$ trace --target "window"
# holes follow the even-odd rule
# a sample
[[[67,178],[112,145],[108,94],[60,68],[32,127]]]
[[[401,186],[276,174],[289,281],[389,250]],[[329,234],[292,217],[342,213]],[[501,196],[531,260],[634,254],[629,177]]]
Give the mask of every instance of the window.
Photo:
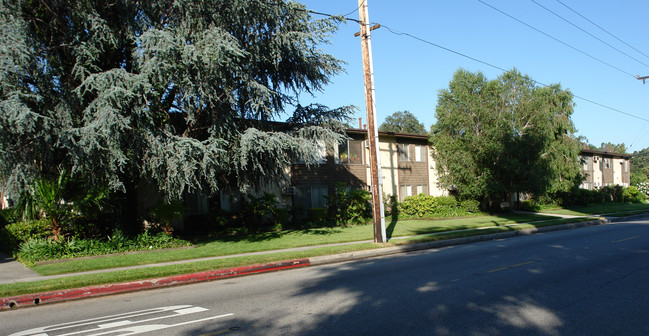
[[[406,197],[411,196],[412,196],[412,186],[410,185],[401,185],[400,188],[400,193],[399,195],[400,201],[403,201]]]
[[[416,188],[416,195],[423,194],[427,195],[427,185],[425,184],[421,185],[417,185]]]
[[[583,162],[583,164],[582,169],[585,171],[589,171],[593,170],[593,160],[591,157],[585,156],[587,157],[580,157],[580,158]]]
[[[398,144],[399,161],[410,161],[410,145],[408,144]]]
[[[295,187],[294,206],[300,206],[306,209],[315,208],[322,208],[326,207],[326,200],[325,196],[328,194],[328,190],[326,186],[316,186],[312,187],[309,186],[305,187]]]
[[[337,162],[343,164],[363,164],[363,141],[359,140],[350,140],[346,141],[339,145],[338,149],[337,158]]]
[[[419,145],[415,145],[415,161],[418,162],[424,162],[428,161],[426,159],[427,153],[426,146]]]
[[[628,171],[628,164],[624,161],[622,161],[621,164],[622,171],[623,173],[627,173]]]
[[[610,169],[611,167],[611,159],[609,158],[604,158],[604,168],[606,169]]]

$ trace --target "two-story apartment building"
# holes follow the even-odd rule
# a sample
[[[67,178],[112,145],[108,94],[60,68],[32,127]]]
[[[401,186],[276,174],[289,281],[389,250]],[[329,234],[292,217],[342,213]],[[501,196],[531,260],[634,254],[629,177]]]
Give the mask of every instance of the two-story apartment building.
[[[345,132],[349,138],[346,142],[335,146],[331,145],[322,147],[320,164],[307,167],[304,163],[296,162],[287,169],[288,180],[280,185],[266,187],[265,191],[278,195],[282,203],[289,206],[298,206],[305,209],[326,207],[326,195],[333,195],[337,183],[342,182],[352,189],[369,189],[371,179],[369,161],[369,150],[367,140],[367,129],[349,129]],[[386,196],[396,195],[398,200],[402,201],[408,196],[422,194],[437,196],[448,195],[449,191],[438,187],[438,175],[435,162],[432,156],[427,135],[410,134],[387,132],[379,132],[379,144],[382,175],[381,179],[383,191]],[[615,185],[630,186],[630,155],[604,151],[582,149],[580,155],[582,169],[585,179],[581,186],[585,189],[596,189],[604,186]],[[230,197],[221,196],[221,207],[226,210],[232,210]]]
[[[323,159],[320,165],[309,169],[304,164],[294,164],[291,168],[291,185],[284,197],[286,203],[300,204],[306,208],[325,206],[325,196],[334,193],[336,183],[344,182],[351,188],[369,189],[370,182],[369,151],[367,143],[367,131],[363,129],[348,129],[347,134],[351,139],[339,146],[323,152]],[[423,194],[437,196],[448,195],[448,191],[437,187],[438,175],[428,142],[428,135],[421,135],[386,132],[379,132],[379,142],[383,192],[387,195],[397,195],[399,202],[412,195]],[[580,153],[583,174],[586,178],[580,187],[587,189],[596,189],[604,186],[617,185],[630,186],[630,155],[605,151],[590,150],[583,148]],[[288,195],[293,200],[287,199]]]
[[[307,208],[324,206],[325,200],[324,196],[332,194],[337,183],[342,182],[346,183],[348,187],[356,189],[369,189],[371,174],[369,163],[369,150],[367,140],[367,130],[361,129],[348,129],[347,134],[350,139],[344,143],[324,150],[322,154],[323,158],[319,166],[307,168],[305,164],[295,163],[291,168],[291,186],[284,189],[283,198],[286,202],[288,196],[292,196],[292,203]],[[428,195],[447,195],[446,191],[438,188],[434,162],[430,154],[427,135],[408,134],[388,132],[379,132],[379,145],[382,176],[381,180],[384,193],[388,196],[397,195],[399,200],[403,200],[405,197],[422,193]]]
[[[626,187],[630,185],[630,161],[631,155],[611,152],[586,149],[581,149],[580,158],[582,162],[582,172],[585,178],[581,186],[584,189],[597,189],[604,186],[620,185]]]

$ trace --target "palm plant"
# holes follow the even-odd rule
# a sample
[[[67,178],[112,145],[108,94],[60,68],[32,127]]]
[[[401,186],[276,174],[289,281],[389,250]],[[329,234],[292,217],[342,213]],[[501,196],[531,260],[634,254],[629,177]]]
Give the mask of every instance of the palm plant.
[[[38,218],[44,218],[49,219],[53,238],[58,241],[66,229],[70,227],[75,219],[102,211],[107,203],[109,193],[106,187],[89,186],[80,179],[71,177],[66,169],[61,169],[56,179],[41,178],[36,180],[29,193],[24,195],[19,204],[18,211],[22,212],[23,220]]]

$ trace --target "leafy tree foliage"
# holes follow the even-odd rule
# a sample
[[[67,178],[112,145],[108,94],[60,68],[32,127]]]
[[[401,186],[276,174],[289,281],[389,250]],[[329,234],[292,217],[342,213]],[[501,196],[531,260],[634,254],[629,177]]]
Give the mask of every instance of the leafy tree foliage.
[[[383,123],[379,127],[379,131],[388,132],[406,133],[423,135],[427,134],[424,126],[411,112],[407,111],[398,111],[387,117]]]
[[[579,138],[580,142],[584,143],[586,147],[587,148],[591,150],[619,153],[626,153],[627,151],[626,146],[624,143],[620,144],[616,144],[609,142],[603,142],[599,147],[594,145],[590,144],[585,137],[581,136]]]
[[[431,139],[434,149],[434,155],[440,175],[440,184],[444,187],[456,190],[460,197],[478,199],[503,199],[508,193],[523,192],[539,195],[570,189],[581,179],[578,157],[579,143],[574,136],[575,129],[570,117],[573,111],[572,93],[564,90],[557,84],[546,87],[537,87],[532,79],[514,70],[504,73],[495,80],[489,80],[481,73],[472,73],[461,69],[456,72],[447,89],[440,90],[436,112],[437,123],[433,127]]]
[[[645,183],[649,182],[649,148],[645,148],[639,151],[635,151],[631,159],[631,184],[638,187],[641,183]]]
[[[610,142],[604,142],[606,143],[601,143],[600,148],[599,146],[598,150],[603,151],[619,153],[625,153],[627,152],[626,147],[624,143],[619,144],[615,144]]]
[[[14,195],[25,190],[40,178],[54,179],[61,168],[75,176],[126,194],[126,203],[133,204],[132,195],[145,180],[170,199],[177,199],[186,191],[238,190],[257,186],[284,177],[284,167],[295,159],[316,163],[318,143],[343,139],[341,122],[349,112],[348,107],[331,110],[323,106],[298,106],[299,95],[320,90],[333,75],[341,71],[340,61],[317,48],[336,27],[337,19],[313,20],[300,4],[281,0],[79,1],[35,1],[7,0],[0,3],[0,179]],[[282,125],[271,122],[288,114],[290,123]],[[297,110],[290,116],[290,106]]]

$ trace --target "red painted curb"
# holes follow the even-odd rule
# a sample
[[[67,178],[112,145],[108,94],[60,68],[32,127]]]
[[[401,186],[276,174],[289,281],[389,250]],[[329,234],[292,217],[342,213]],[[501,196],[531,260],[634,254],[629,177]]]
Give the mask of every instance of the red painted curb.
[[[86,287],[81,288],[57,291],[23,295],[11,297],[0,298],[0,310],[4,310],[14,308],[56,302],[128,292],[200,282],[232,277],[258,273],[274,271],[292,268],[305,267],[310,265],[309,259],[294,260],[239,267],[187,274],[158,278],[112,284]]]

